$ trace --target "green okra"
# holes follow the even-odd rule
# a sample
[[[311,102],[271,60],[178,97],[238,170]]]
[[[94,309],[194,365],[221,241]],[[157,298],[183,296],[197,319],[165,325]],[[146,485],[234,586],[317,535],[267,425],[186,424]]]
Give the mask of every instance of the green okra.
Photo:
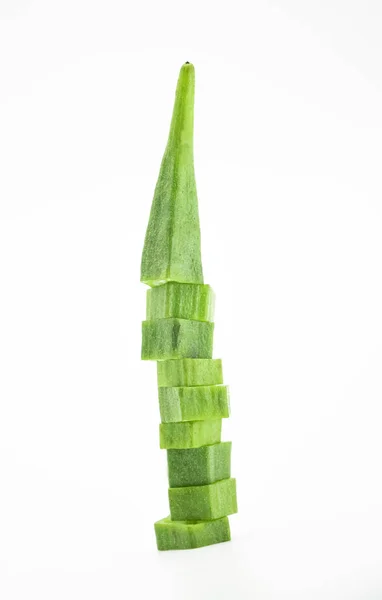
[[[216,443],[221,441],[221,429],[222,423],[221,419],[213,419],[215,420],[194,421],[171,423],[160,423],[160,449],[169,449],[173,448],[178,449],[189,448],[193,448]]]
[[[184,358],[186,359],[158,361],[157,366],[157,375],[158,387],[180,387],[206,385],[218,385],[223,383],[223,378],[222,363],[221,359],[194,359]]]
[[[182,319],[176,319],[160,319],[152,321],[143,321],[142,326],[142,351],[141,356],[142,360],[161,360],[190,357],[201,358],[208,358],[212,357],[214,324],[209,322],[194,321]]]
[[[193,64],[186,63],[181,68],[178,81],[168,141],[162,161],[153,199],[143,250],[141,266],[141,281],[151,286],[155,286],[170,281],[185,283],[203,283],[198,205],[194,168],[193,143],[195,74]]]
[[[174,387],[159,387],[159,402],[161,419],[163,423],[170,422],[192,421],[221,418],[225,418],[229,417],[229,397],[228,386],[219,385],[219,386]]]
[[[187,319],[201,321],[213,321],[214,313],[214,294],[212,289],[209,285],[201,284],[189,284],[170,282],[147,290],[146,299],[146,319],[150,320],[175,317],[176,318]]]
[[[219,481],[208,485],[183,487],[169,488],[169,498],[171,519],[177,521],[212,520],[233,514],[237,512],[236,486],[236,480],[232,478]]]
[[[147,292],[146,319],[142,324],[142,360],[157,360],[157,370],[159,403],[162,422],[159,429],[160,447],[167,450],[168,463],[170,516],[154,524],[158,550],[195,548],[230,540],[230,530],[227,515],[237,512],[236,481],[231,476],[231,442],[221,442],[222,418],[229,417],[229,402],[228,387],[223,386],[222,360],[212,358],[214,325],[214,294],[210,286],[203,283],[198,205],[194,168],[193,145],[195,75],[193,65],[185,62],[180,71],[177,86],[170,130],[157,181],[144,243],[141,264],[141,281],[151,287]]]
[[[198,448],[182,449],[171,449],[167,450],[168,475],[170,488],[205,485],[224,479],[230,478],[231,470],[231,442],[222,442],[211,445],[202,446]]]
[[[154,524],[158,550],[164,551],[169,550],[177,550],[197,548],[231,540],[229,522],[227,517],[222,518],[210,521],[198,521],[194,522],[180,521],[173,521],[168,517],[159,521]]]

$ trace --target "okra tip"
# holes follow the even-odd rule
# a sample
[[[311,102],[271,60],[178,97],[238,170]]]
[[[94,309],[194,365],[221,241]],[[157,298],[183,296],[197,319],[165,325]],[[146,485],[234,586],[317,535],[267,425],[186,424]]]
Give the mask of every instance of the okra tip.
[[[187,72],[189,73],[194,72],[195,69],[193,64],[188,61],[187,61],[182,65],[181,70],[181,72]]]

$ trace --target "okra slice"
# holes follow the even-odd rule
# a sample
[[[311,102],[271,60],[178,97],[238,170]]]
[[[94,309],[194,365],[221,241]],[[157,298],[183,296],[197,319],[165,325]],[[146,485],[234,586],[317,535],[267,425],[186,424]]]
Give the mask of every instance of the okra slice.
[[[183,358],[211,358],[213,346],[213,336],[214,324],[210,322],[205,322],[172,318],[167,319],[160,319],[152,321],[143,321],[142,326],[142,360],[161,360]]]
[[[229,521],[227,517],[209,521],[192,522],[180,521],[172,521],[170,516],[159,521],[154,524],[157,546],[159,551],[189,549],[202,547],[231,540]]]
[[[208,385],[217,385],[223,383],[222,359],[197,359],[184,358],[186,359],[158,361],[157,366],[157,373],[158,387],[174,387]]]
[[[234,478],[226,479],[207,485],[201,486],[181,487],[169,488],[169,498],[171,519],[175,521],[193,520],[208,520],[217,519],[237,512],[236,485],[236,481]]]
[[[214,294],[212,289],[209,285],[199,284],[186,284],[171,282],[166,284],[147,290],[146,301],[146,319],[150,320],[166,318],[178,318],[202,321],[213,321],[214,311]]]
[[[231,442],[223,442],[215,444],[203,446],[198,448],[184,449],[171,449],[167,451],[168,475],[170,488],[192,486],[206,485],[224,479],[230,478],[231,472]]]
[[[171,422],[194,421],[229,417],[229,399],[228,386],[199,386],[195,387],[162,387],[158,389],[160,412],[162,423]]]
[[[221,441],[221,432],[222,422],[220,418],[215,420],[194,421],[175,423],[164,423],[160,424],[160,449],[178,449],[195,448],[206,445],[213,444]]]

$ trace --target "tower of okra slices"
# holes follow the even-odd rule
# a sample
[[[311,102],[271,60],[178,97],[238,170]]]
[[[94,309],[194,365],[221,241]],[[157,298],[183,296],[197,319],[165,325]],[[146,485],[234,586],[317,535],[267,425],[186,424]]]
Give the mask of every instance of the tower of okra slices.
[[[230,540],[229,515],[237,512],[236,481],[230,476],[231,442],[221,442],[222,419],[229,416],[229,401],[228,388],[223,383],[221,359],[212,359],[214,325],[213,321],[214,295],[210,286],[204,284],[201,260],[199,215],[194,171],[193,150],[194,95],[195,77],[193,64],[185,63],[180,70],[168,142],[164,154],[156,187],[144,244],[141,267],[141,281],[151,287],[147,292],[146,320],[142,323],[142,360],[157,360],[158,395],[161,421],[159,434],[161,448],[167,450],[170,515],[154,524],[158,550],[165,550],[194,548]]]

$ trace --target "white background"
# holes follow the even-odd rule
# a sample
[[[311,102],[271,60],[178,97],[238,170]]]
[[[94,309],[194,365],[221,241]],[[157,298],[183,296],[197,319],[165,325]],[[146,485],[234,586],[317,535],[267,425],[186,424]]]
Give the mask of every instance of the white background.
[[[381,481],[382,357],[382,173],[382,4],[376,0],[190,2],[109,0],[0,0],[0,596],[2,600],[141,600],[342,599],[377,600],[382,598],[382,485]],[[231,518],[233,542],[191,552],[157,553],[152,523],[168,514],[165,452],[159,450],[155,363],[140,363],[140,324],[145,312],[145,290],[139,279],[141,250],[158,169],[166,141],[179,67],[186,59],[196,66],[195,153],[205,277],[217,294],[215,356],[223,358],[226,382],[231,386],[232,418],[224,423],[224,438],[233,440],[233,473],[238,480],[239,514]]]

